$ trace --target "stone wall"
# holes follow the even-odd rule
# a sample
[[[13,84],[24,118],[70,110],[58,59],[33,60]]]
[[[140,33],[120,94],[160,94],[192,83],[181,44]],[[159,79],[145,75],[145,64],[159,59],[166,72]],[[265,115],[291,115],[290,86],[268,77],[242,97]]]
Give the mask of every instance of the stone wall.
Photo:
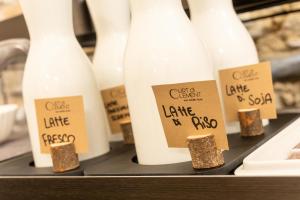
[[[255,11],[241,14],[240,18],[244,21],[265,16],[268,16],[280,13],[287,13],[292,11],[293,13],[286,14],[248,22],[244,22],[247,28],[254,39],[261,59],[264,60],[268,60],[276,58],[284,57],[299,53],[300,55],[300,12],[293,12],[299,10],[300,10],[300,3],[296,2],[297,3],[283,4],[285,5]]]

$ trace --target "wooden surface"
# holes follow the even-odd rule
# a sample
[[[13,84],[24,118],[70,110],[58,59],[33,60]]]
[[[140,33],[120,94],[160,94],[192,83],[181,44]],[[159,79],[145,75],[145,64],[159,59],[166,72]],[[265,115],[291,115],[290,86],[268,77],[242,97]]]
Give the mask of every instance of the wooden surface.
[[[237,199],[242,200],[253,200],[257,199],[266,200],[277,199],[282,200],[295,199],[300,199],[300,177],[269,177],[264,178],[252,177],[235,177],[231,176],[223,177],[201,177],[194,176],[190,177],[109,177],[96,177],[66,178],[62,179],[58,177],[52,178],[21,178],[10,178],[4,177],[0,179],[0,200],[27,199],[51,199],[55,200],[62,199],[66,200],[75,199],[83,199],[87,200],[100,199],[118,199],[145,200],[152,199],[177,200],[181,199],[188,200],[211,200],[216,199],[233,200]]]

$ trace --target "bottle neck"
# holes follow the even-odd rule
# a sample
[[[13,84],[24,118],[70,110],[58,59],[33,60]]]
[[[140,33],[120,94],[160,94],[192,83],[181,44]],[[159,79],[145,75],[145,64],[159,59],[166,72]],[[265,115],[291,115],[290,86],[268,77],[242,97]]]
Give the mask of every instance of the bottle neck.
[[[189,8],[190,8],[192,17],[195,15],[200,14],[204,12],[209,12],[214,10],[218,12],[230,12],[235,14],[234,8],[233,5],[232,0],[188,0]]]
[[[100,38],[105,35],[117,32],[123,32],[127,33],[129,29],[130,23],[130,17],[129,4],[127,0],[88,0],[87,2],[92,16],[94,25],[97,33],[97,36]]]
[[[72,13],[72,0],[20,0],[20,2],[29,32],[31,40],[34,40],[41,37],[45,37],[53,36],[57,37],[62,36],[66,36],[70,37],[74,36],[73,24]]]
[[[130,5],[133,19],[136,16],[140,17],[138,16],[145,15],[151,17],[151,16],[156,17],[166,15],[170,13],[178,12],[184,14],[183,6],[182,5],[181,0],[130,0]]]

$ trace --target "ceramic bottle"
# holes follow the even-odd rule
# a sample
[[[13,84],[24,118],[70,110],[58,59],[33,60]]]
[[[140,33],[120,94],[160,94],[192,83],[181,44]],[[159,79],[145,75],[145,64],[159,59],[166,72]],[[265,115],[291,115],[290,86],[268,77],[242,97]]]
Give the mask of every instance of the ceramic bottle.
[[[248,65],[257,64],[259,61],[257,51],[253,40],[247,30],[238,17],[233,6],[232,0],[188,0],[192,23],[195,28],[200,39],[204,42],[213,62],[215,77],[219,85],[218,71],[223,69]],[[227,133],[235,133],[240,131],[239,122],[234,122],[232,123],[226,123],[226,127]],[[264,119],[265,126],[269,122]]]
[[[91,14],[97,37],[96,47],[93,59],[93,68],[99,91],[105,90],[124,85],[123,66],[124,56],[128,35],[130,23],[130,13],[128,0],[86,0]],[[119,129],[114,130],[106,120],[109,134],[109,139],[112,141],[117,141],[122,139],[122,135]],[[112,116],[106,115],[108,118]]]
[[[191,159],[187,148],[168,148],[153,92],[151,86],[156,85],[197,81],[213,79],[212,66],[201,43],[198,38],[188,18],[185,13],[180,0],[130,0],[132,20],[127,49],[125,57],[125,83],[134,135],[137,154],[139,163],[145,165],[157,165],[175,163],[187,161]]]
[[[104,154],[109,151],[109,146],[104,121],[103,111],[101,109],[101,100],[93,74],[90,61],[84,53],[76,39],[73,29],[72,18],[72,0],[20,0],[21,5],[30,34],[31,44],[25,68],[23,82],[23,95],[33,154],[36,167],[44,167],[52,165],[50,154],[44,154],[40,152],[39,132],[36,112],[35,101],[38,99],[79,96],[83,97],[83,104],[88,146],[88,153],[78,155],[79,159],[83,160],[95,157]]]

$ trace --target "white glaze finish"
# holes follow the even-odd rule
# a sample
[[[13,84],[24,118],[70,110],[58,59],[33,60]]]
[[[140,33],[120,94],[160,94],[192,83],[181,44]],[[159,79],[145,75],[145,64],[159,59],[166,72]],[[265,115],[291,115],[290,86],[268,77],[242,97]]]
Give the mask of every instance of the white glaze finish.
[[[188,0],[191,13],[191,20],[200,38],[205,44],[209,52],[213,62],[215,70],[215,77],[219,85],[219,81],[218,70],[223,69],[259,63],[259,61],[255,45],[250,35],[236,14],[233,7],[232,0]],[[234,133],[240,131],[240,127],[238,122],[234,123],[227,123],[226,126],[227,133]],[[264,119],[265,126],[269,122]]]
[[[87,0],[88,5],[93,21],[97,36],[97,40],[95,52],[93,60],[93,69],[96,77],[97,83],[99,90],[110,88],[124,84],[123,68],[124,58],[124,54],[126,46],[128,35],[130,23],[130,17],[129,4],[128,0]],[[109,133],[109,137],[111,141],[117,141],[122,140],[122,133],[111,134],[108,122],[107,124]]]
[[[189,20],[185,14],[180,0],[131,0],[132,21],[125,60],[125,83],[128,97],[138,159],[140,164],[151,165],[183,162],[191,159],[188,149],[172,148],[168,148],[153,92],[151,86],[154,85],[186,82],[206,80],[212,80],[213,76],[212,67],[200,42]]]
[[[89,60],[82,50],[75,37],[72,22],[72,0],[62,0],[20,0],[23,12],[29,29],[31,40],[31,44],[24,72],[23,87],[23,96],[34,159],[36,167],[44,167],[53,165],[49,154],[41,154],[38,133],[38,128],[34,100],[41,98],[46,98],[72,96],[83,96],[87,129],[88,133],[89,153],[79,155],[80,160],[92,158],[103,154],[109,151],[109,147],[107,137],[104,121],[104,117],[100,105],[101,100],[91,68]]]

